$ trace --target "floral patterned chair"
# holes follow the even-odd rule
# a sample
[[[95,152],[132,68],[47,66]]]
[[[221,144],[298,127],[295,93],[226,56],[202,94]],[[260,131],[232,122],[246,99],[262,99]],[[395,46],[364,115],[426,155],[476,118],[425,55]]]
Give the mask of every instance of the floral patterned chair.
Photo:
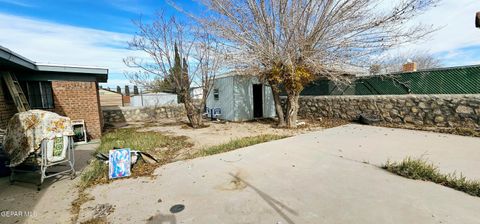
[[[20,181],[15,178],[16,173],[23,172],[40,172],[40,180],[37,185],[37,189],[39,190],[45,179],[48,178],[66,174],[70,174],[72,179],[75,178],[73,140],[73,131],[70,119],[51,112],[39,110],[32,110],[15,114],[9,122],[5,139],[4,150],[11,160],[9,166],[11,170],[10,181],[12,184],[16,181]],[[67,168],[61,171],[53,173],[48,173],[46,169],[59,165],[65,165]]]

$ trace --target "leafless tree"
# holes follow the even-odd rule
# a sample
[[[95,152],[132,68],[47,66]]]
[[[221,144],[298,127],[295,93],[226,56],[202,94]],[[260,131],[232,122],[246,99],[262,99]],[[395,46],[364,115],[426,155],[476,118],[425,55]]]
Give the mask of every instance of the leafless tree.
[[[167,18],[162,12],[158,12],[153,22],[147,23],[140,20],[134,22],[138,29],[132,40],[128,43],[130,49],[144,52],[148,57],[143,58],[130,56],[124,59],[124,63],[128,66],[137,69],[137,71],[127,73],[128,78],[134,83],[138,84],[151,89],[156,88],[159,83],[171,81],[170,86],[175,86],[175,92],[180,95],[181,100],[185,107],[190,124],[195,128],[202,127],[202,114],[204,110],[207,97],[210,91],[217,73],[219,70],[225,53],[220,53],[221,46],[212,36],[199,26],[195,26],[183,23],[173,16]],[[199,102],[195,102],[192,98],[190,91],[191,85],[200,86],[203,90],[203,99]]]
[[[372,73],[381,74],[386,74],[390,73],[401,72],[403,68],[402,68],[405,63],[411,62],[415,62],[417,65],[417,69],[422,70],[436,68],[443,66],[441,60],[437,58],[432,54],[427,51],[413,51],[411,52],[397,53],[386,55],[381,57],[372,64],[376,71]]]
[[[401,0],[395,1],[367,0],[197,0],[209,10],[201,15],[189,14],[205,26],[226,44],[230,46],[228,53],[229,65],[240,73],[259,75],[269,82],[272,87],[280,126],[296,127],[299,96],[305,85],[318,78],[325,77],[334,81],[344,81],[346,69],[368,67],[370,58],[400,44],[420,39],[433,30],[431,26],[408,23],[414,18],[434,5],[439,0]],[[280,87],[283,87],[287,94],[285,115],[283,112],[279,95]]]

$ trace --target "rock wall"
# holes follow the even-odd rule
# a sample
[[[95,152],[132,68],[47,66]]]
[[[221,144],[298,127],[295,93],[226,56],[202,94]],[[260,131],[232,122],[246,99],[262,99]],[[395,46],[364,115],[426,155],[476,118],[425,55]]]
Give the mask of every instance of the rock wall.
[[[447,127],[457,127],[480,128],[480,94],[472,95],[391,95],[369,96],[302,96],[299,101],[300,106],[299,113],[299,117],[310,118],[328,117],[352,120],[357,118],[359,114],[372,114],[379,115],[384,122],[396,124],[405,124]]]
[[[153,121],[157,119],[166,118],[180,118],[186,116],[185,110],[183,105],[178,105],[176,106],[147,107],[118,107],[102,108],[104,122],[108,123],[129,122],[138,122]]]

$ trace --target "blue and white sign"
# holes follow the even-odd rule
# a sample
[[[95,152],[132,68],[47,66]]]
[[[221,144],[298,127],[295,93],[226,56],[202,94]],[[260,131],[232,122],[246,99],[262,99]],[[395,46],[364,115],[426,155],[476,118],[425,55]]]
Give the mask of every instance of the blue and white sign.
[[[128,148],[126,149],[120,149],[110,150],[109,153],[109,178],[112,179],[116,178],[127,177],[131,175],[131,156],[130,149]]]

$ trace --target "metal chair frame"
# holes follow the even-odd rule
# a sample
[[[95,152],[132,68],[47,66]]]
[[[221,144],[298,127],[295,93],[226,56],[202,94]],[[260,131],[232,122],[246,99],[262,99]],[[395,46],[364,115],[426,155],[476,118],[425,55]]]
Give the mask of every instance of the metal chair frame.
[[[15,180],[15,173],[25,173],[40,172],[40,181],[37,185],[37,190],[40,190],[43,183],[45,179],[65,174],[66,173],[70,173],[72,179],[74,179],[76,175],[74,167],[75,158],[74,157],[74,144],[72,136],[68,136],[68,145],[66,150],[66,154],[64,159],[60,161],[52,162],[48,161],[47,152],[47,145],[45,139],[41,144],[41,148],[40,153],[30,153],[36,163],[37,164],[28,164],[36,167],[33,171],[27,170],[18,169],[14,167],[11,167],[10,183],[12,184],[16,181],[23,182],[20,180]],[[48,175],[47,172],[48,168],[59,165],[65,165],[69,167],[68,169]],[[38,165],[38,161],[40,161]]]

